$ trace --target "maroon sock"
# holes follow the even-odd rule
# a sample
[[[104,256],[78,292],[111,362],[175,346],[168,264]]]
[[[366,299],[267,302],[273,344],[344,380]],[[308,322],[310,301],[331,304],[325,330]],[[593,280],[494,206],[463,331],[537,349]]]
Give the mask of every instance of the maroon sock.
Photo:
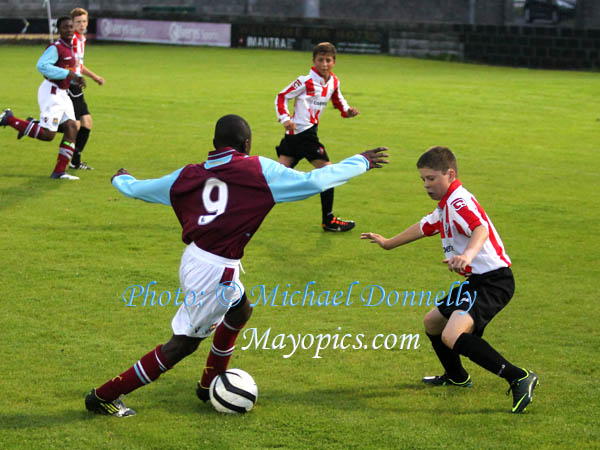
[[[25,135],[36,139],[40,131],[40,127],[36,121],[31,121],[23,120],[12,116],[7,118],[8,125],[12,127],[18,131],[21,135]]]
[[[139,361],[126,371],[108,381],[96,390],[97,396],[104,400],[109,402],[114,400],[120,396],[127,394],[142,386],[158,379],[161,374],[172,368],[168,363],[161,350],[162,345],[160,345],[142,357]]]
[[[54,169],[54,173],[62,173],[66,171],[67,166],[73,155],[75,147],[74,143],[68,142],[70,141],[63,140],[60,145],[56,164]]]
[[[212,346],[203,373],[200,385],[204,388],[208,388],[213,379],[219,374],[226,371],[228,364],[235,347],[235,342],[238,335],[244,324],[238,328],[233,327],[224,319],[215,331]]]

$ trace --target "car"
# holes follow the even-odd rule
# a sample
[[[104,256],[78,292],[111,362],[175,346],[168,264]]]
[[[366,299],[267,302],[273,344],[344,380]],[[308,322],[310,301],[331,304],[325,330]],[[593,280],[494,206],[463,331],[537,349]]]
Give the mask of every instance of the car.
[[[527,24],[537,20],[543,20],[550,21],[554,24],[556,24],[560,21],[575,16],[576,0],[526,0],[524,6],[524,17]]]

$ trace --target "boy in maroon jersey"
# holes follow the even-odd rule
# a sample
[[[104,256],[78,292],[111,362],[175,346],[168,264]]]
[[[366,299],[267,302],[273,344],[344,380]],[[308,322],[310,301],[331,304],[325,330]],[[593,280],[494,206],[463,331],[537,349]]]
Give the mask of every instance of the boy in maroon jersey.
[[[37,68],[45,78],[38,90],[38,101],[40,108],[40,122],[31,119],[23,120],[15,117],[10,109],[5,109],[0,115],[0,126],[10,126],[17,130],[19,139],[25,135],[44,141],[52,141],[58,130],[64,134],[60,144],[57,162],[50,178],[68,180],[78,180],[79,178],[66,173],[67,166],[73,154],[77,132],[77,127],[72,103],[67,94],[67,90],[72,80],[78,86],[86,87],[85,80],[74,72],[76,62],[71,43],[74,31],[74,27],[72,19],[66,15],[57,19],[57,26],[60,36],[57,41],[49,45],[38,61]]]
[[[288,167],[294,168],[299,161],[305,158],[317,169],[331,164],[324,146],[319,140],[317,133],[320,115],[330,99],[335,107],[344,118],[351,118],[359,115],[359,110],[348,105],[339,88],[339,80],[332,71],[336,62],[336,47],[327,41],[313,47],[313,65],[308,75],[300,76],[280,92],[275,99],[275,103],[278,120],[284,127],[286,133],[279,146],[276,147],[279,162]],[[343,232],[351,230],[356,225],[353,221],[341,219],[333,215],[334,188],[321,193],[322,219],[322,227],[324,231]],[[294,112],[291,116],[286,103],[294,98]]]
[[[462,366],[459,355],[464,355],[480,366],[505,379],[513,392],[513,413],[523,412],[532,399],[533,390],[538,385],[538,376],[531,371],[514,366],[495,350],[482,336],[485,328],[495,315],[506,306],[512,297],[515,288],[510,259],[506,253],[501,239],[490,219],[472,194],[464,188],[459,180],[456,158],[447,147],[432,147],[418,159],[417,166],[428,196],[439,203],[434,211],[395,237],[388,239],[376,233],[362,233],[361,239],[367,239],[387,250],[412,242],[425,236],[440,235],[448,269],[467,277],[467,281],[453,283],[446,298],[435,300],[436,308],[426,314],[424,320],[426,332],[445,371],[444,375],[422,378],[424,383],[434,386],[472,387],[471,377]]]
[[[217,123],[213,142],[215,150],[211,151],[206,162],[202,164],[191,164],[159,179],[137,180],[122,168],[113,178],[112,183],[125,196],[172,207],[182,226],[182,239],[187,245],[181,260],[180,271],[181,288],[190,299],[189,303],[183,302],[172,320],[173,335],[168,342],[153,349],[129,369],[89,392],[84,403],[89,411],[121,417],[132,415],[134,411],[124,405],[119,397],[154,381],[181,360],[195,351],[202,340],[214,333],[212,347],[197,389],[197,396],[204,401],[208,400],[208,389],[212,380],[226,369],[234,349],[237,336],[250,317],[252,311],[239,277],[240,263],[245,247],[275,204],[301,200],[338,185],[386,162],[382,147],[355,155],[340,162],[308,173],[296,171],[263,156],[249,156],[251,145],[250,127],[244,119],[235,115],[223,116]]]

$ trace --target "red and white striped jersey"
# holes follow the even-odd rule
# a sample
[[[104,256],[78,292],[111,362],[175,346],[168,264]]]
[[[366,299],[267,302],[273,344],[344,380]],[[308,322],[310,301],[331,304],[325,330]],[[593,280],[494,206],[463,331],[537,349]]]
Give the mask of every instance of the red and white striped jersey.
[[[85,45],[86,41],[86,37],[76,32],[74,32],[72,40],[72,45],[76,60],[76,64],[75,71],[78,75],[82,75],[82,69],[84,57]]]
[[[335,108],[341,111],[342,117],[348,117],[347,111],[350,107],[342,95],[339,86],[339,79],[332,73],[327,82],[320,76],[315,67],[312,67],[308,75],[299,77],[279,93],[275,100],[276,111],[279,123],[283,123],[291,119],[295,123],[297,128],[295,132],[285,132],[289,134],[299,133],[319,123],[320,115],[331,98]],[[294,109],[294,115],[290,116],[287,104],[291,98],[295,98]]]
[[[442,241],[443,250],[446,258],[464,253],[473,231],[477,226],[482,225],[488,230],[489,236],[480,250],[462,275],[467,276],[472,273],[481,274],[504,267],[510,267],[511,261],[505,250],[501,239],[490,219],[472,194],[462,186],[461,182],[457,179],[450,186],[445,196],[439,201],[438,206],[433,212],[421,219],[420,226],[424,235],[431,236],[440,233]]]

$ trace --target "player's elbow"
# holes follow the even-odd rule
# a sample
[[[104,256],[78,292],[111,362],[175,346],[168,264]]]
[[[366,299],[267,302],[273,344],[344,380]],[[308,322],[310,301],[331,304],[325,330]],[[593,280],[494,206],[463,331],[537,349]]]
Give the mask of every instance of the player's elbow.
[[[478,233],[478,234],[481,238],[485,240],[486,239],[489,237],[489,232],[487,228],[483,225],[478,225],[473,231],[473,233]]]

